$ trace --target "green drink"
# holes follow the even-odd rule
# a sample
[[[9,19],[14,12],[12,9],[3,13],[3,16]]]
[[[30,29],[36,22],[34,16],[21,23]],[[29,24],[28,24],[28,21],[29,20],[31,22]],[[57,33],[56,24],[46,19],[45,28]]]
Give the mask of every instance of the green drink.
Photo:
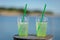
[[[21,36],[28,36],[28,23],[26,22],[19,22],[18,25],[18,35]]]
[[[46,36],[47,26],[47,22],[36,22],[36,28],[37,36],[40,37],[45,37]]]

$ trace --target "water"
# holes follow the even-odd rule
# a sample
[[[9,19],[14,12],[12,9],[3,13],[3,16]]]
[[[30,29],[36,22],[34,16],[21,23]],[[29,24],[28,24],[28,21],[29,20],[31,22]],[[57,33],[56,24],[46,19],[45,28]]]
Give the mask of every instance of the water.
[[[0,40],[13,40],[13,35],[17,34],[18,33],[18,26],[17,26],[17,17],[0,16]],[[60,40],[60,17],[56,17],[56,18],[50,18],[50,17],[48,17],[48,27],[47,27],[47,34],[53,34],[54,35],[54,40]],[[29,28],[28,28],[29,30],[28,31],[29,34],[36,34],[36,31],[35,30],[37,29],[35,28],[36,26],[35,26],[36,22],[35,22],[36,20],[35,19],[37,19],[35,17],[29,17]],[[51,30],[52,27],[54,28]],[[53,25],[52,22],[53,22]],[[52,31],[52,32],[51,32]]]

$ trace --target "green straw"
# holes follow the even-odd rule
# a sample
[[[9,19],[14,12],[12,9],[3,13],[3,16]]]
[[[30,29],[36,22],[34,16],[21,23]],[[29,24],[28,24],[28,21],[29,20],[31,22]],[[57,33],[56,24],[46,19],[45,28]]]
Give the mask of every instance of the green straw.
[[[42,22],[44,17],[44,14],[46,10],[46,4],[45,4],[43,12],[42,11],[42,16],[40,22]]]
[[[24,14],[22,18],[22,22],[24,22],[24,18],[26,15],[27,4],[26,3],[24,10]],[[20,33],[22,29],[23,28],[19,28],[18,34],[19,33]]]
[[[26,15],[27,4],[25,5],[24,14],[22,18],[22,22],[24,22],[24,18]]]
[[[44,14],[46,10],[46,5],[45,3],[44,9],[42,13],[42,16],[40,22],[42,22],[44,17]],[[38,27],[38,31],[40,28],[40,24]]]

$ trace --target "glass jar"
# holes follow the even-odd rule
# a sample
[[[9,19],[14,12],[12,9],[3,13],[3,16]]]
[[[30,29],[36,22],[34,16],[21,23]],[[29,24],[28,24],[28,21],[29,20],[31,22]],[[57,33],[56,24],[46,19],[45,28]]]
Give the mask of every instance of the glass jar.
[[[47,22],[48,24],[47,19],[48,18],[44,17],[41,23],[40,20],[41,20],[39,16],[36,20],[36,33],[38,37],[44,37],[48,34],[46,34],[47,30]]]
[[[18,26],[18,35],[21,36],[28,36],[28,21],[27,17],[24,17],[24,21],[22,22],[22,17],[20,18],[19,16],[18,18],[18,22],[17,20]]]

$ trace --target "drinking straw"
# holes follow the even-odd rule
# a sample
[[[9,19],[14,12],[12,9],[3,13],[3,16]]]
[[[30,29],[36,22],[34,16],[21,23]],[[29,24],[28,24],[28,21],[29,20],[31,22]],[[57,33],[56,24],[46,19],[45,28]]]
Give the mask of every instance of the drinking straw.
[[[26,15],[27,4],[26,4],[24,9],[24,13],[22,18],[22,22],[24,22],[24,18]],[[23,27],[19,28],[18,34],[22,29],[22,28]]]
[[[46,10],[46,3],[44,6],[44,10],[42,12],[42,16],[40,22],[42,22],[44,17],[44,14]],[[38,25],[38,31],[40,29],[40,25]]]
[[[42,16],[40,22],[42,22],[44,17],[44,14],[46,10],[46,4],[45,4],[43,12],[42,11]]]
[[[26,15],[27,3],[25,6],[24,13],[22,18],[22,22],[24,22],[24,18]]]

